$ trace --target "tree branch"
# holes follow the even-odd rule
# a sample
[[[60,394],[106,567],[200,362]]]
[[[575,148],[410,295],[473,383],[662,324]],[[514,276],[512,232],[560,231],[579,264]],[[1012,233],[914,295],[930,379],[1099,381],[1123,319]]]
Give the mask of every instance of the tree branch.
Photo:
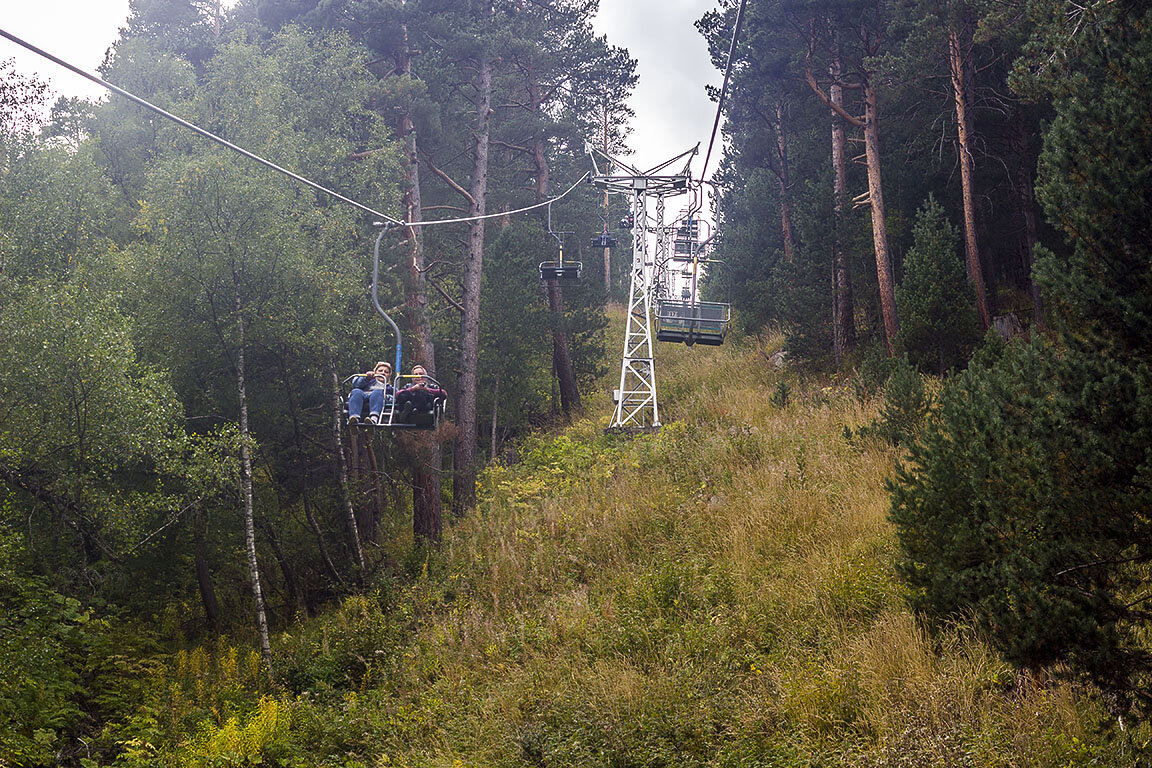
[[[443,298],[462,314],[464,313],[464,309],[461,303],[452,297],[432,278],[428,276],[427,282],[432,285]]]
[[[366,158],[374,154],[385,150],[385,148],[375,148],[377,149],[372,149],[361,152],[353,153],[346,157],[347,160],[358,160]]]
[[[490,144],[503,147],[524,153],[532,153],[529,148],[511,144],[500,140],[492,140]]]
[[[57,508],[62,508],[72,512],[82,519],[86,519],[92,517],[83,507],[76,503],[59,495],[48,488],[37,483],[27,475],[5,464],[0,464],[0,478],[12,486],[20,489],[37,499]]]
[[[851,124],[857,127],[864,127],[864,120],[850,114],[839,105],[835,104],[823,91],[816,82],[809,63],[805,68],[806,80],[813,91],[828,108],[847,121]]]
[[[1110,565],[1117,565],[1140,561],[1147,560],[1147,555],[1136,555],[1138,556],[1114,560],[1107,560],[1085,563],[1070,567],[1053,574],[1055,578],[1072,572],[1089,568]]]
[[[464,197],[475,207],[476,201],[470,193],[456,182],[444,172],[435,166],[426,153],[422,150],[418,150],[420,156],[432,171],[453,189]]]

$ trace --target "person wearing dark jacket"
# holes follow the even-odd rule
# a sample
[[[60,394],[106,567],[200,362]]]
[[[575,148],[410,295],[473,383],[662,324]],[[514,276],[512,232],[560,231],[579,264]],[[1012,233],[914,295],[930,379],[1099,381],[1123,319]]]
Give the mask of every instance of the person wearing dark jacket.
[[[396,420],[400,422],[406,422],[413,412],[426,412],[432,410],[435,400],[439,398],[446,398],[447,393],[427,379],[427,372],[423,365],[415,365],[412,370],[412,376],[416,377],[412,383],[402,388],[397,392],[395,401],[397,410]]]
[[[378,362],[373,370],[353,379],[351,392],[348,399],[349,417],[349,424],[353,425],[358,423],[366,398],[369,406],[368,420],[373,424],[379,423],[384,406],[394,397],[394,388],[389,382],[392,375],[392,366],[386,362]]]

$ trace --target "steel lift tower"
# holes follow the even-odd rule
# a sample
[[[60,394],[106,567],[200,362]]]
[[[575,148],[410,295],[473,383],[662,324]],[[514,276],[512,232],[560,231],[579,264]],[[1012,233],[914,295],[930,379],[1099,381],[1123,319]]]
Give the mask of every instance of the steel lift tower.
[[[630,433],[659,430],[660,425],[653,348],[651,301],[663,279],[662,268],[667,260],[667,236],[663,219],[665,198],[688,193],[690,186],[689,165],[698,151],[698,146],[646,171],[642,171],[589,145],[588,151],[594,165],[589,181],[606,191],[629,196],[632,215],[633,254],[627,315],[619,382],[614,413],[608,429]],[[649,232],[657,237],[656,259],[650,257],[648,239]],[[649,201],[655,201],[656,219],[653,226],[648,219]],[[667,168],[687,158],[680,173],[668,173]]]

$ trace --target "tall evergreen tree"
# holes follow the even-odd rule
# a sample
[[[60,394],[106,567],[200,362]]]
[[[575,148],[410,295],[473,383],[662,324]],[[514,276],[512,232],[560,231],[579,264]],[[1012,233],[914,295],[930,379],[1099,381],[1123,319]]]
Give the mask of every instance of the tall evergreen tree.
[[[979,338],[973,306],[972,290],[966,281],[962,264],[957,252],[958,241],[956,231],[946,219],[943,209],[931,195],[919,212],[913,231],[913,245],[906,255],[904,263],[904,279],[897,291],[901,315],[900,345],[912,361],[923,369],[942,375],[951,368],[963,366]]]
[[[1050,217],[1069,238],[1068,250],[1043,252],[1037,266],[1052,302],[1058,334],[1055,347],[1042,341],[986,354],[942,394],[938,413],[893,486],[893,510],[906,556],[904,567],[921,605],[939,615],[976,608],[1004,654],[1023,666],[1062,661],[1116,695],[1118,702],[1150,707],[1149,681],[1147,566],[1152,560],[1152,526],[1148,478],[1152,457],[1152,352],[1145,329],[1152,320],[1152,244],[1146,226],[1151,207],[1148,157],[1152,150],[1152,111],[1143,83],[1152,73],[1152,12],[1137,3],[1098,4],[1068,17],[1063,4],[1039,0],[1030,9],[1042,20],[1028,43],[1016,85],[1053,94],[1056,117],[1045,136],[1040,191]]]

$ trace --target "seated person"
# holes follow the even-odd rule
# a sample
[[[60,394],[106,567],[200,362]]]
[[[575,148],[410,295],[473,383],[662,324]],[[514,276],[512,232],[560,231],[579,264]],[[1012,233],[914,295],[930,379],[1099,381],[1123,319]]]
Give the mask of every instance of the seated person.
[[[366,398],[368,402],[369,410],[368,420],[374,424],[379,423],[384,406],[393,400],[394,390],[389,381],[392,375],[392,366],[386,362],[378,362],[373,370],[353,379],[351,392],[348,399],[349,418],[348,423],[352,425],[358,424]]]
[[[413,412],[425,412],[432,411],[436,398],[446,398],[446,391],[434,385],[426,378],[427,374],[426,369],[421,365],[415,365],[412,370],[412,375],[420,378],[414,379],[412,383],[400,389],[396,396],[396,406],[397,410],[396,421],[406,422]]]

